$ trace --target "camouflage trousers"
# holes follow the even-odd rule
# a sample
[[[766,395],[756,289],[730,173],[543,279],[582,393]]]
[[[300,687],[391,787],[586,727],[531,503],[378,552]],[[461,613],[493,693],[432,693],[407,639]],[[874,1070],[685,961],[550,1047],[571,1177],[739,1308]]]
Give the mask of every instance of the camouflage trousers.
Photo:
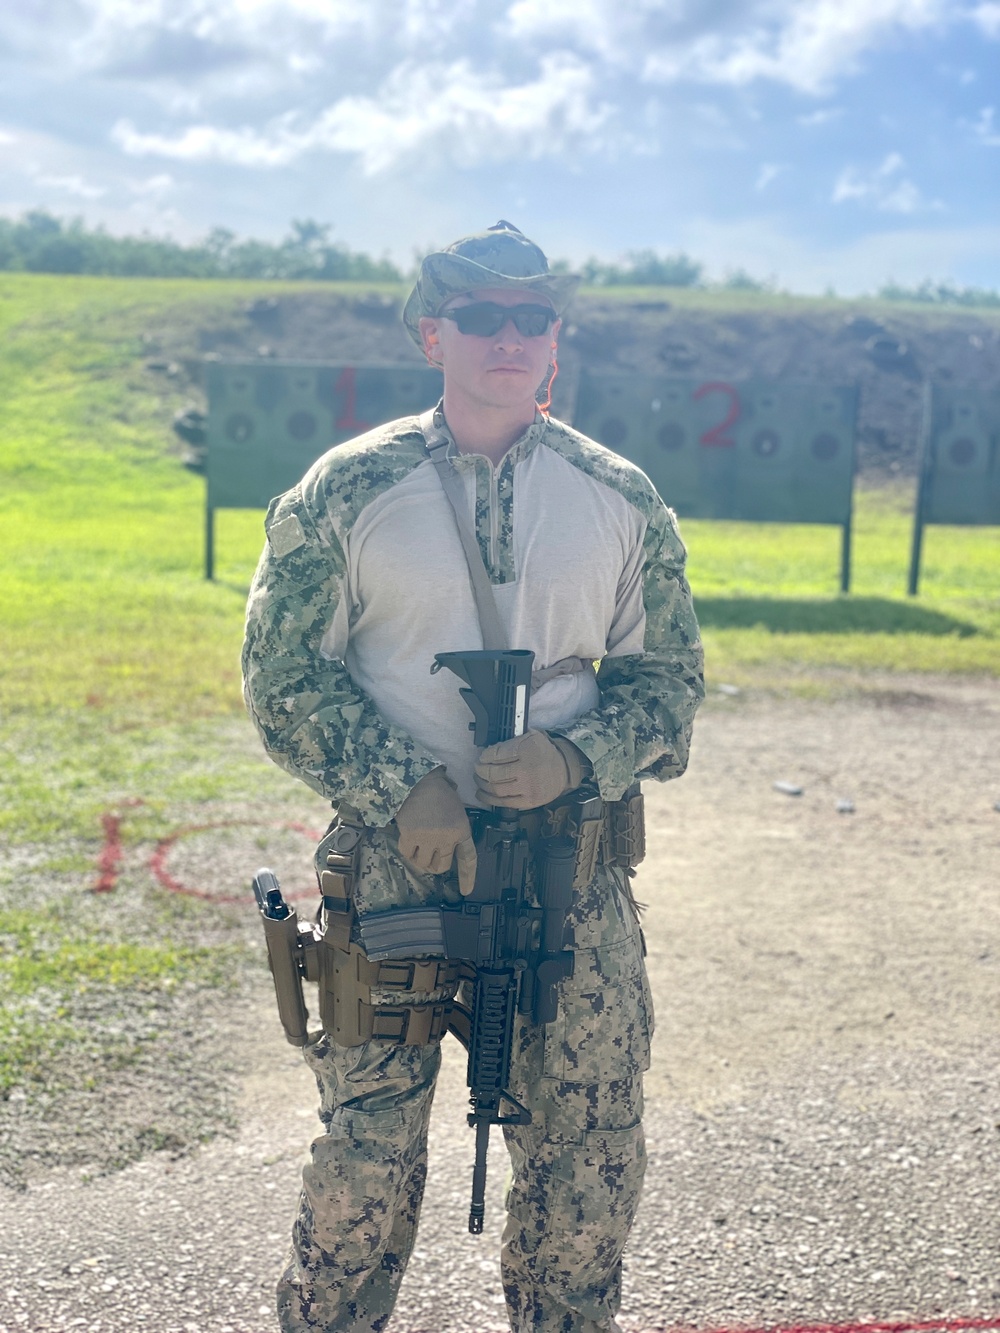
[[[571,911],[566,942],[576,950],[575,975],[562,983],[558,1018],[544,1027],[519,1021],[512,1063],[511,1090],[532,1113],[531,1124],[503,1129],[513,1168],[505,1200],[507,1219],[502,1242],[501,1273],[511,1328],[519,1333],[614,1333],[620,1300],[622,1253],[637,1210],[645,1164],[642,1126],[642,1071],[648,1066],[652,1011],[637,922],[621,889],[618,871],[602,869]],[[439,1046],[402,1046],[375,1039],[359,1047],[338,1047],[325,1035],[304,1052],[318,1083],[324,1132],[313,1142],[294,1226],[289,1263],[277,1287],[281,1333],[380,1331],[388,1323],[415,1239],[427,1167],[427,1132],[440,1055]],[[430,888],[399,862],[389,830],[372,831],[363,862],[359,898],[383,905],[383,893],[401,891],[400,874],[411,882],[401,898],[426,898]]]

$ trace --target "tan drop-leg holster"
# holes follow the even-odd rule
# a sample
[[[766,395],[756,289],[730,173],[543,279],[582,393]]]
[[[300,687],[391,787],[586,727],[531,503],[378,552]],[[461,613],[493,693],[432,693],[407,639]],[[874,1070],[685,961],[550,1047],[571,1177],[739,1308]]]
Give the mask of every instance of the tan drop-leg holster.
[[[320,1018],[325,1032],[339,1045],[354,1046],[373,1038],[405,1044],[426,1044],[440,1040],[447,1030],[451,998],[420,1003],[392,1004],[392,993],[435,995],[453,993],[464,972],[458,961],[420,958],[373,962],[350,936],[353,922],[353,892],[358,873],[364,826],[353,810],[341,804],[336,818],[322,841],[317,854],[319,886],[323,897],[317,940],[316,976],[319,987]]]

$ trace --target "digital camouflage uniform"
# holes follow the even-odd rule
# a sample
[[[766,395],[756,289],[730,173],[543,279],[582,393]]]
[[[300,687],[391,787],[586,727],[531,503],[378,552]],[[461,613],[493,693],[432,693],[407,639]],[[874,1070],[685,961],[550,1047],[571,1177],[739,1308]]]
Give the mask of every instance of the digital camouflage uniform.
[[[250,592],[244,662],[246,702],[271,757],[334,802],[347,802],[366,822],[355,903],[358,912],[461,900],[453,878],[418,874],[399,857],[393,816],[419,780],[444,762],[464,791],[463,745],[474,760],[468,713],[450,673],[428,676],[434,651],[481,647],[475,604],[455,525],[414,419],[403,419],[332,450],[268,510],[268,540]],[[544,685],[532,698],[530,724],[567,737],[587,756],[602,797],[617,800],[637,777],[667,779],[685,771],[692,718],[703,695],[700,644],[684,570],[685,554],[672,516],[640,470],[560,423],[538,418],[495,469],[482,455],[455,457],[511,645],[535,650],[539,665],[570,654],[602,661],[596,678]],[[648,1065],[652,1010],[639,929],[621,871],[603,865],[570,910],[565,943],[576,951],[575,974],[559,984],[559,1016],[544,1028],[519,1019],[509,1087],[533,1114],[530,1125],[504,1129],[513,1167],[501,1262],[512,1328],[579,1333],[616,1329],[622,1252],[638,1203],[644,1166],[641,1075]],[[278,1302],[283,1332],[384,1329],[413,1243],[426,1171],[426,1134],[440,1049],[376,1041],[345,1049],[324,1036],[305,1051],[320,1088],[323,1134],[314,1142]],[[437,992],[409,995],[413,1003],[448,998]],[[550,597],[535,623],[530,607]],[[575,639],[574,614],[589,627]]]

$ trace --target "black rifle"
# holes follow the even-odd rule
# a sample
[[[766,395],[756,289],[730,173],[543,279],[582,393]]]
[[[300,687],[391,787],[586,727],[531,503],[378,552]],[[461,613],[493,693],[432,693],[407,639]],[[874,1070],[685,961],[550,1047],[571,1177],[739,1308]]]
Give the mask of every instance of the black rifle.
[[[539,908],[530,903],[528,889],[533,854],[518,810],[499,808],[477,816],[477,869],[474,890],[460,906],[405,909],[363,915],[358,919],[362,942],[370,960],[430,953],[468,962],[475,968],[471,1009],[457,1005],[453,1029],[468,1045],[469,1124],[476,1129],[476,1152],[469,1221],[471,1234],[483,1231],[487,1152],[491,1125],[530,1123],[530,1113],[508,1089],[516,1013],[521,1012],[540,1024],[554,1020],[557,1006],[556,983],[573,972],[573,952],[561,948],[566,915],[572,901],[577,846],[572,836],[546,839],[536,861]],[[467,683],[461,692],[472,712],[476,746],[483,747],[521,735],[527,728],[533,652],[524,650],[438,653],[434,670],[446,667]],[[536,930],[540,944],[532,947]]]

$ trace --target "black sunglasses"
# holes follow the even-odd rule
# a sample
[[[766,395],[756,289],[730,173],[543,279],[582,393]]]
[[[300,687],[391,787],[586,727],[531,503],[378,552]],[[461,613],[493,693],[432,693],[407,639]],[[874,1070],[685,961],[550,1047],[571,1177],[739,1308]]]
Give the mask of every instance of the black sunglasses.
[[[535,304],[522,304],[507,306],[488,301],[480,301],[443,311],[440,316],[454,321],[462,334],[484,337],[491,337],[499,333],[508,320],[512,320],[519,333],[526,337],[536,337],[545,334],[558,317],[552,307]]]

